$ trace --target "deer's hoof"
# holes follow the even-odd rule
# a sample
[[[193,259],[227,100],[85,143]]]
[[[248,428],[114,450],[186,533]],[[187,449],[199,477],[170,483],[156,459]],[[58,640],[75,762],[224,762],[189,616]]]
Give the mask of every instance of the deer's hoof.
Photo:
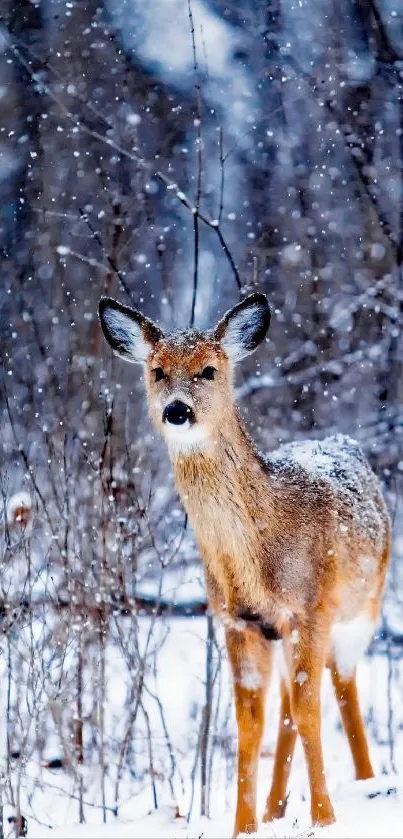
[[[237,815],[235,822],[233,835],[233,839],[235,839],[241,834],[253,834],[257,832],[258,828],[258,822],[255,816],[249,815],[240,816],[238,817]]]
[[[287,802],[285,798],[284,800],[278,800],[275,804],[268,801],[266,808],[262,821],[265,823],[270,822],[277,819],[283,818],[285,814]]]
[[[331,804],[329,799],[320,802],[315,806],[313,806],[311,812],[312,822],[313,826],[326,826],[335,823],[336,819],[333,808]]]

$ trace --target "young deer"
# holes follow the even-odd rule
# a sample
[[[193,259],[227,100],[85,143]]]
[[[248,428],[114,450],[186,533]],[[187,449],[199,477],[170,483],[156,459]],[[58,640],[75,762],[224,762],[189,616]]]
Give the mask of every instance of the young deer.
[[[178,490],[192,525],[203,560],[210,606],[224,622],[228,652],[233,675],[238,731],[238,789],[234,834],[253,832],[257,829],[256,802],[257,769],[263,731],[265,702],[275,640],[281,639],[281,712],[271,788],[263,820],[270,821],[285,814],[286,790],[297,733],[301,736],[308,770],[313,824],[327,825],[335,819],[325,780],[321,738],[320,684],[324,667],[328,665],[359,780],[374,776],[356,689],[356,664],[371,639],[378,616],[390,548],[390,522],[378,481],[355,441],[340,435],[316,442],[288,444],[266,458],[259,454],[245,430],[234,401],[233,364],[254,351],[266,336],[271,315],[265,295],[254,293],[227,313],[212,331],[203,332],[193,329],[166,335],[149,319],[109,298],[101,299],[99,312],[103,333],[115,352],[126,360],[143,363],[150,416],[167,441]]]

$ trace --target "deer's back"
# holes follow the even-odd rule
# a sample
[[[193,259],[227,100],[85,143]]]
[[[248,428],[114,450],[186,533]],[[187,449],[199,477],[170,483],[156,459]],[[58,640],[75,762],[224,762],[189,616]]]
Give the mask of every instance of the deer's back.
[[[312,539],[312,553],[316,554],[315,543],[320,546],[322,568],[332,570],[334,579],[332,584],[339,601],[341,614],[354,614],[360,601],[364,602],[373,596],[376,601],[382,586],[390,546],[390,522],[380,484],[358,444],[349,437],[340,434],[317,441],[302,441],[282,446],[266,459],[266,467],[272,479],[278,486],[283,499],[292,499],[291,504],[302,519],[304,529],[310,527]]]
[[[382,550],[388,530],[388,516],[379,481],[370,466],[360,447],[356,441],[345,435],[338,434],[321,440],[307,441],[299,441],[282,446],[266,458],[266,466],[273,479],[285,488],[300,487],[301,504],[304,500],[304,492],[319,503],[325,495],[327,505],[332,509],[334,526],[341,536],[350,533],[359,534],[369,542],[375,550]]]

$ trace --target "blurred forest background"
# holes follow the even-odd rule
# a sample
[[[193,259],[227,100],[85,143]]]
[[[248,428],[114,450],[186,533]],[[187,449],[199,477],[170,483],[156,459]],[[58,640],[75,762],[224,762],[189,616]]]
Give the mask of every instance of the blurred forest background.
[[[268,450],[283,441],[341,431],[358,438],[383,482],[395,526],[394,554],[382,627],[370,653],[388,707],[367,705],[372,738],[379,744],[383,771],[399,768],[399,733],[403,723],[400,669],[402,637],[403,343],[403,7],[395,0],[89,0],[0,0],[0,369],[1,673],[1,795],[7,828],[22,835],[25,818],[56,824],[58,819],[112,818],[146,794],[148,806],[157,806],[167,789],[175,798],[180,787],[187,811],[208,811],[215,761],[221,761],[230,780],[235,762],[234,726],[224,688],[222,638],[207,616],[199,559],[172,483],[167,456],[149,426],[139,370],[114,359],[100,333],[96,312],[100,295],[106,293],[134,305],[169,329],[192,322],[205,327],[255,287],[267,292],[274,314],[267,344],[238,370],[237,393],[246,421],[260,447]],[[177,743],[156,678],[167,663],[169,640],[182,634],[192,618],[199,634],[197,686]],[[57,796],[58,815],[49,803],[48,791]]]

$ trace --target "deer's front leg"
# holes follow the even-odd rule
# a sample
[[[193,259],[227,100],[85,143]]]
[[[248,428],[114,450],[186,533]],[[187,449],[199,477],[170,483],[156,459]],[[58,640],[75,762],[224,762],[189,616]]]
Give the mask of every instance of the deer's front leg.
[[[308,771],[311,799],[311,815],[313,825],[328,825],[335,821],[334,811],[328,794],[325,776],[321,737],[321,720],[320,693],[322,676],[327,656],[330,626],[326,619],[311,619],[298,629],[297,643],[290,644],[288,657],[290,670],[290,692],[292,717],[302,741]]]
[[[265,640],[259,630],[251,628],[242,630],[226,629],[226,638],[228,653],[233,676],[238,734],[238,762],[237,803],[234,830],[234,836],[243,833],[254,833],[257,828],[256,803],[258,762],[264,727],[265,702],[272,663],[272,645]]]

